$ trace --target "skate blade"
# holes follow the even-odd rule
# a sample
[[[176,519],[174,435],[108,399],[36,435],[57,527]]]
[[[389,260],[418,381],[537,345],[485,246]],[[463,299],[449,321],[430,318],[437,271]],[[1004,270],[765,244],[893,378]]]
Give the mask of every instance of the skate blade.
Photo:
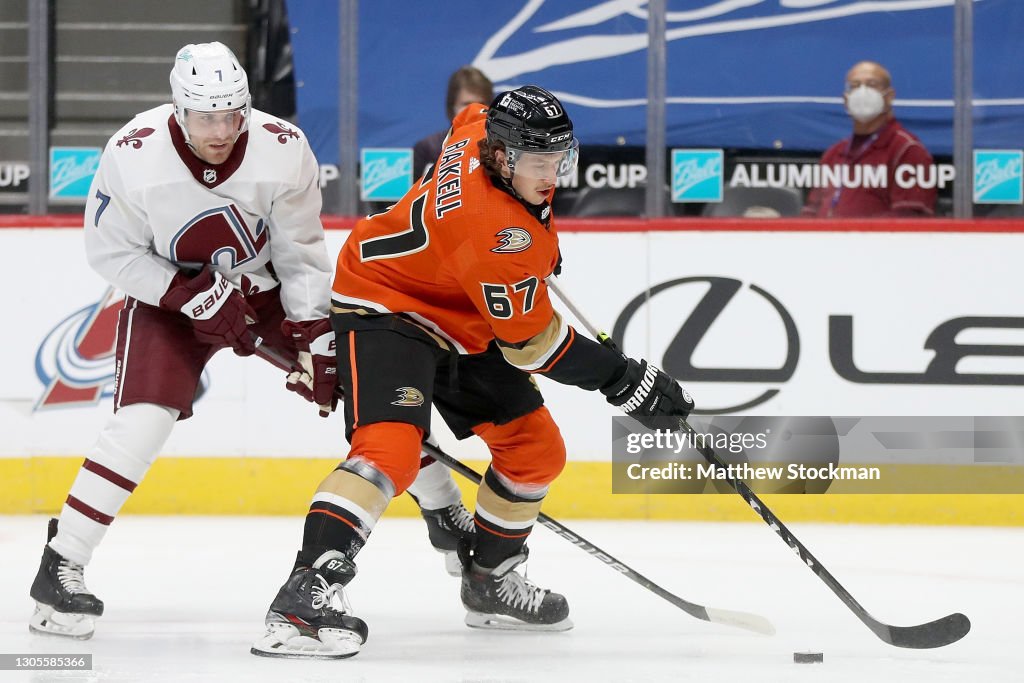
[[[289,624],[269,624],[267,633],[250,647],[251,654],[264,657],[303,659],[342,659],[352,657],[358,653],[362,644],[362,640],[359,635],[342,629],[321,628],[318,632],[318,637],[302,635],[297,628]]]
[[[541,631],[558,632],[571,630],[575,624],[567,617],[561,621],[551,624],[533,624],[503,615],[482,613],[468,610],[465,620],[466,626],[487,630],[529,631]]]
[[[58,612],[51,606],[36,603],[36,609],[29,622],[29,630],[36,634],[83,640],[87,640],[93,636],[95,628],[95,619],[92,615],[73,613],[64,613]]]

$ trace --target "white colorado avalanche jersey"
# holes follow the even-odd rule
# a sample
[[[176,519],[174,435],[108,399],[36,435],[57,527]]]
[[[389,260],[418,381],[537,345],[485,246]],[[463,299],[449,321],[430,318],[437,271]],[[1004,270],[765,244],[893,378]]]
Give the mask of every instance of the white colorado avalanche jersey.
[[[148,304],[157,305],[181,265],[194,268],[209,263],[239,288],[244,274],[250,280],[247,294],[270,289],[280,283],[280,296],[286,316],[295,322],[327,317],[332,269],[326,250],[320,217],[321,203],[317,162],[301,130],[253,108],[248,131],[240,136],[229,158],[220,165],[207,164],[188,149],[173,116],[173,105],[167,104],[139,114],[110,139],[106,146],[85,207],[85,245],[88,262],[102,277],[126,294]]]

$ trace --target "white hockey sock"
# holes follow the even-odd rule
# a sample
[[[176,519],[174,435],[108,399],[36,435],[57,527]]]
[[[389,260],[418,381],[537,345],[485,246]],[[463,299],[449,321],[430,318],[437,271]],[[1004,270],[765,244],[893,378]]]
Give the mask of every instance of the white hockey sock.
[[[408,491],[418,499],[421,508],[431,510],[446,508],[461,501],[461,493],[454,481],[448,468],[439,462],[435,461],[425,467],[421,468],[413,484],[409,486]]]
[[[64,557],[82,565],[88,564],[94,550],[102,540],[110,524],[136,485],[140,483],[170,434],[179,414],[177,410],[152,404],[132,404],[121,408],[108,420],[78,473],[60,515],[57,534],[49,545]]]

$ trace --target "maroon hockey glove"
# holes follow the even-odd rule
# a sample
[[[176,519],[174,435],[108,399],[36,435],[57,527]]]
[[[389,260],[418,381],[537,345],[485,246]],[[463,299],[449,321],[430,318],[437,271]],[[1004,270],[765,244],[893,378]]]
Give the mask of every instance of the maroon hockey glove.
[[[694,404],[689,394],[670,376],[644,360],[627,359],[627,368],[620,379],[601,389],[608,401],[648,428],[656,428],[659,424],[659,418],[675,416],[685,419],[694,408]]]
[[[286,319],[281,326],[282,331],[292,338],[298,352],[298,360],[287,377],[286,386],[289,390],[294,391],[307,400],[316,403],[321,417],[327,417],[336,408],[338,400],[335,392],[337,387],[336,344],[334,332],[328,319],[320,319],[311,321],[295,322]]]
[[[246,325],[257,321],[257,316],[241,294],[220,273],[205,265],[199,274],[190,279],[184,273],[178,273],[159,303],[161,308],[182,313],[191,319],[195,338],[204,343],[217,346],[225,345],[231,347],[238,356],[248,356],[255,352],[254,342]]]

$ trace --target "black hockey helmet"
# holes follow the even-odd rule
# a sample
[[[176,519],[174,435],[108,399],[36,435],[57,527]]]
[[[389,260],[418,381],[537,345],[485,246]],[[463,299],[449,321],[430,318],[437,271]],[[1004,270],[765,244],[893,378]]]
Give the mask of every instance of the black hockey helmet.
[[[572,123],[558,99],[548,91],[537,86],[528,85],[498,95],[493,101],[488,111],[486,126],[488,144],[499,142],[504,144],[510,168],[515,172],[517,163],[524,154],[539,155],[558,155],[558,176],[570,175],[574,172],[578,155],[578,142],[574,136]]]

